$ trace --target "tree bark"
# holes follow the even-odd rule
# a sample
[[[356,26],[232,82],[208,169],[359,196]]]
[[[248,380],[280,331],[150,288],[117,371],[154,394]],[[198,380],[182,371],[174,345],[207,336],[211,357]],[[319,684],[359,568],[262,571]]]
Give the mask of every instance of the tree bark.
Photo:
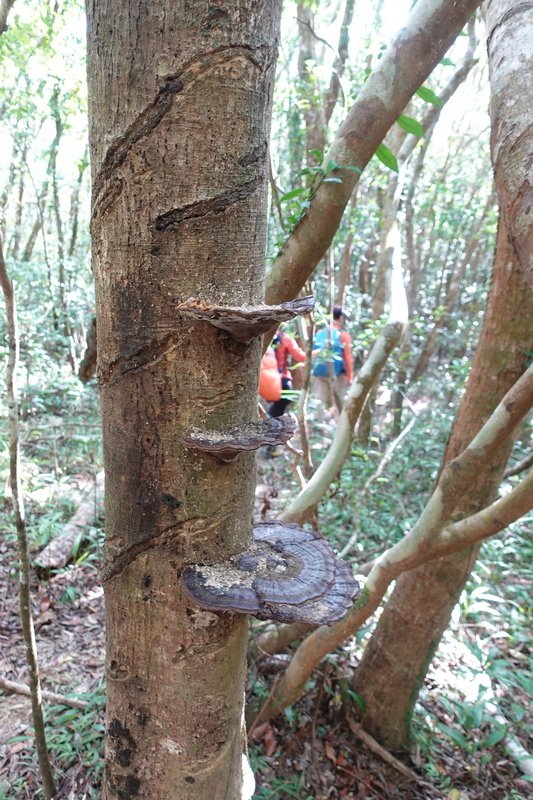
[[[237,0],[220,6],[206,1],[167,4],[140,0],[119,8],[113,0],[88,1],[88,62],[91,160],[93,183],[92,239],[97,302],[98,371],[101,388],[106,479],[106,540],[103,576],[106,599],[108,692],[104,799],[143,797],[152,800],[237,800],[244,796],[242,719],[247,624],[244,616],[201,611],[185,599],[178,577],[187,563],[216,563],[243,549],[251,538],[255,460],[248,452],[227,465],[183,447],[182,436],[191,426],[215,431],[255,420],[260,342],[244,347],[220,337],[214,327],[177,314],[176,303],[195,295],[205,302],[239,306],[262,302],[264,277],[268,133],[280,11],[280,2]]]
[[[530,2],[518,2],[514,0],[488,0],[485,6],[491,92],[491,144],[495,181],[500,201],[501,212],[505,220],[508,235],[529,286],[533,288],[533,256],[531,210],[533,205],[533,188],[531,174],[531,165],[533,158],[533,125],[531,119],[533,60],[531,45],[533,33],[533,8]]]
[[[365,699],[367,705],[363,721],[370,733],[392,749],[405,746],[408,740],[411,714],[421,685],[441,637],[448,624],[452,610],[465,584],[478,552],[475,546],[460,553],[426,564],[400,577],[365,651],[354,680],[354,687]],[[530,320],[533,314],[533,298],[518,266],[502,222],[498,236],[493,282],[484,326],[469,379],[467,390],[456,419],[445,457],[445,463],[460,453],[510,387],[524,371],[533,342]],[[485,465],[459,509],[463,514],[471,513],[488,504],[496,493],[512,444],[509,438]]]

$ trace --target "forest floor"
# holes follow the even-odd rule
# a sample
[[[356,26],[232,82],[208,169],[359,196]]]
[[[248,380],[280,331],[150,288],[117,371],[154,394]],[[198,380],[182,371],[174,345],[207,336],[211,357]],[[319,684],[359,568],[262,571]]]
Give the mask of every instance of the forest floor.
[[[485,713],[485,706],[468,699],[465,687],[457,686],[460,676],[471,685],[476,672],[469,660],[469,652],[453,633],[447,635],[428,677],[415,720],[415,744],[410,752],[395,754],[390,764],[349,729],[346,714],[356,717],[357,705],[350,691],[350,678],[362,648],[359,639],[324,660],[303,699],[259,731],[258,740],[251,744],[251,761],[257,781],[256,800],[295,798],[302,800],[441,800],[517,800],[533,796],[533,784],[528,783],[503,748],[502,736]],[[87,800],[100,796],[99,784],[102,766],[104,641],[103,593],[98,577],[102,538],[101,529],[92,527],[87,544],[79,548],[76,562],[52,576],[36,576],[32,588],[43,688],[88,700],[88,708],[84,711],[58,706],[46,706],[49,742],[61,800]],[[0,800],[41,797],[32,745],[29,701],[20,695],[0,695]],[[25,658],[19,619],[14,536],[7,534],[0,548],[0,676],[19,682],[26,681]],[[273,459],[259,458],[256,519],[272,517],[292,488],[291,455],[287,451]],[[248,702],[256,707],[267,694],[277,672],[287,664],[289,653],[256,662],[250,672]],[[527,644],[506,650],[507,667],[523,673]],[[461,728],[452,712],[453,698],[463,697]],[[514,688],[513,704],[527,708],[527,695]],[[406,778],[399,770],[402,763],[413,771],[413,779]],[[4,515],[1,527],[7,532],[10,520]],[[33,519],[47,512],[34,507]],[[520,730],[522,744],[533,745]]]

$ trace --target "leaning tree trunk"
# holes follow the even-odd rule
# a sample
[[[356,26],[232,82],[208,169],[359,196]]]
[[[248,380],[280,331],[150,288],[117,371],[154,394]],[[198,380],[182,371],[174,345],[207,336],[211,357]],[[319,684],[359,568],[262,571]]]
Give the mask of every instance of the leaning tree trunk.
[[[93,185],[92,236],[97,299],[99,380],[101,387],[106,479],[106,541],[103,577],[106,599],[108,696],[104,798],[231,800],[242,797],[242,717],[247,625],[243,616],[203,612],[189,605],[180,588],[179,576],[185,564],[217,562],[242,549],[250,540],[255,474],[254,457],[247,453],[228,465],[185,448],[181,437],[190,426],[216,431],[255,419],[260,345],[232,346],[209,325],[180,316],[175,306],[188,298],[234,306],[258,304],[263,294],[266,219],[266,163],[273,78],[281,4],[267,0],[232,0],[221,6],[206,1],[165,3],[136,0],[122,6],[111,0],[88,0],[88,63],[91,156]]]
[[[526,201],[531,192],[527,172],[532,138],[526,136],[530,104],[512,102],[518,89],[531,96],[531,69],[526,69],[533,18],[530,7],[510,0],[499,1],[487,5],[487,20],[491,80],[492,142],[494,169],[501,210],[493,278],[485,322],[463,401],[459,410],[445,458],[449,460],[460,452],[530,362],[533,345],[533,309],[531,239],[528,247]],[[408,737],[410,716],[427,669],[477,555],[477,547],[464,552],[426,565],[403,575],[399,580],[365,652],[355,678],[355,687],[366,699],[365,727],[392,748],[405,744]],[[499,485],[512,442],[508,441],[474,483],[460,511],[469,512],[487,504]],[[515,11],[521,15],[520,26]]]
[[[476,558],[478,547],[424,565],[400,577],[364,653],[354,681],[355,690],[364,697],[367,705],[364,717],[365,729],[392,749],[404,746],[408,741],[411,713],[431,660]],[[506,392],[524,371],[533,342],[531,323],[533,312],[533,295],[527,288],[501,223],[498,237],[493,281],[485,323],[469,379],[466,393],[457,416],[445,457],[445,463],[457,456],[472,439]],[[459,511],[473,513],[491,502],[500,482],[512,444],[509,439],[473,486]]]

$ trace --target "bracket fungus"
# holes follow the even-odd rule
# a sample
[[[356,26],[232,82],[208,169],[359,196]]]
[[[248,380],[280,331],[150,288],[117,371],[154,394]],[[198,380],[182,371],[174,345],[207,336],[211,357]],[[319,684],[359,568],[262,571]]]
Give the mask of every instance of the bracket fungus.
[[[192,428],[183,435],[182,441],[189,448],[203,451],[211,454],[223,462],[230,462],[237,458],[242,452],[255,450],[264,445],[270,445],[285,444],[294,434],[296,424],[294,419],[287,415],[277,418],[270,418],[236,427],[217,431],[208,431]]]
[[[317,625],[330,625],[343,617],[360,590],[349,567],[337,558],[328,542],[318,534],[293,524],[286,524],[279,521],[271,521],[256,525],[253,530],[253,541],[249,549],[233,556],[226,562],[212,566],[190,565],[182,572],[182,584],[193,602],[204,609],[235,612],[249,614],[261,619],[271,619],[283,622],[299,622]]]
[[[255,338],[266,332],[276,324],[311,312],[314,306],[314,300],[312,296],[308,296],[277,305],[247,306],[240,307],[220,306],[208,304],[198,298],[191,298],[177,306],[177,310],[183,314],[198,320],[207,322],[223,331],[237,342],[248,345]]]

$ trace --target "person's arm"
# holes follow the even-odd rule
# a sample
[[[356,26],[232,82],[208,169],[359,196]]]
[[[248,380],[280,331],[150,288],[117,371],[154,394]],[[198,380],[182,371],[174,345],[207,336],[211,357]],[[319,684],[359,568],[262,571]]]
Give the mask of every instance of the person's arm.
[[[347,332],[342,330],[340,337],[343,349],[343,356],[346,375],[348,383],[353,382],[353,367],[352,344],[351,335]]]
[[[286,341],[286,346],[288,352],[295,361],[299,362],[303,362],[306,358],[306,354],[304,350],[298,345],[294,338],[287,334],[285,335]]]

